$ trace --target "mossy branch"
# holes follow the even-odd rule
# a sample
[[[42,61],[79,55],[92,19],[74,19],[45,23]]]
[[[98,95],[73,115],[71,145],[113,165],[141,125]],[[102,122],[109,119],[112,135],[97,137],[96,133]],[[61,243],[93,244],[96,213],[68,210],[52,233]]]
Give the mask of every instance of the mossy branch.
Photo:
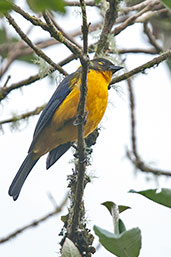
[[[40,113],[44,108],[46,105],[45,103],[44,105],[37,107],[33,110],[19,115],[12,115],[14,116],[8,119],[2,120],[0,122],[0,126],[5,125],[3,124],[14,123],[19,122],[19,121],[27,119],[30,117],[40,114]]]
[[[77,56],[79,59],[81,56],[81,51],[78,47],[68,40],[65,37],[61,32],[62,31],[57,31],[53,24],[51,20],[45,12],[44,15],[44,16],[46,23],[45,23],[40,19],[34,16],[29,15],[29,14],[24,11],[18,6],[14,4],[13,5],[13,10],[20,14],[21,15],[27,20],[30,21],[33,25],[41,27],[44,30],[50,33],[51,36],[71,50],[71,52]]]
[[[85,107],[87,91],[87,85],[88,61],[89,61],[87,57],[88,41],[88,27],[87,22],[86,7],[84,1],[85,0],[80,0],[80,4],[82,12],[82,20],[83,26],[82,24],[83,42],[83,54],[84,54],[80,59],[80,60],[82,64],[82,73],[80,91],[80,99],[77,112],[77,117],[76,124],[78,127],[78,140],[77,144],[78,150],[78,165],[76,165],[77,175],[77,180],[76,184],[74,202],[73,209],[73,213],[71,213],[71,223],[70,221],[71,226],[68,231],[68,237],[74,242],[75,242],[77,237],[75,236],[77,233],[78,228],[79,230],[79,224],[83,217],[81,217],[81,208],[84,190],[84,180],[86,168],[86,158],[84,140],[84,125],[86,117],[85,111]]]
[[[6,17],[7,18],[9,22],[20,36],[23,40],[25,42],[32,48],[37,55],[46,61],[46,62],[57,70],[64,75],[68,75],[67,74],[62,68],[62,67],[52,61],[43,51],[34,44],[32,42],[27,36],[21,29],[17,24],[14,19],[13,19],[11,15],[8,14]]]
[[[111,31],[112,27],[114,24],[117,17],[117,9],[118,1],[116,0],[108,0],[109,4],[109,8],[107,10],[105,15],[103,28],[101,33],[100,38],[98,43],[96,52],[95,56],[97,57],[98,56],[105,55],[106,52],[108,48],[109,44],[109,40],[108,38]]]

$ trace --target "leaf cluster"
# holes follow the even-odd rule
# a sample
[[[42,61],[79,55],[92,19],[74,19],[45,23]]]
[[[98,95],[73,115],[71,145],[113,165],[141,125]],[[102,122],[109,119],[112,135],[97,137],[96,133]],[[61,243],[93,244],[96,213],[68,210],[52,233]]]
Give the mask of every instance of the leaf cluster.
[[[43,12],[48,9],[59,12],[60,13],[65,13],[65,4],[64,0],[57,0],[59,1],[53,0],[48,0],[50,1],[42,0],[26,0],[26,1],[28,5],[32,11],[37,13],[38,12]],[[13,0],[1,0],[0,3],[0,13],[2,14],[6,14],[13,9]]]

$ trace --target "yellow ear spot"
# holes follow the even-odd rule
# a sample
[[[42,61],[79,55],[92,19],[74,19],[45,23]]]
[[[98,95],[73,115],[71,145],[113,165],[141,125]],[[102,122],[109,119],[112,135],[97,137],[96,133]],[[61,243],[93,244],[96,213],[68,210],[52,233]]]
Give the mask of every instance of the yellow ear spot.
[[[98,62],[98,64],[103,65],[103,63],[102,62]]]

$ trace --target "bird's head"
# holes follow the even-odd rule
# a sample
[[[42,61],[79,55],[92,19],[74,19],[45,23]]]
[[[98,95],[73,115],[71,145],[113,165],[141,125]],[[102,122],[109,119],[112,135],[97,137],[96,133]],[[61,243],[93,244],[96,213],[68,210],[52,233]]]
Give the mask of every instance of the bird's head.
[[[90,61],[90,64],[89,68],[97,71],[102,72],[109,71],[113,73],[111,74],[113,74],[123,68],[124,67],[114,65],[112,62],[107,59],[103,58],[96,58]]]

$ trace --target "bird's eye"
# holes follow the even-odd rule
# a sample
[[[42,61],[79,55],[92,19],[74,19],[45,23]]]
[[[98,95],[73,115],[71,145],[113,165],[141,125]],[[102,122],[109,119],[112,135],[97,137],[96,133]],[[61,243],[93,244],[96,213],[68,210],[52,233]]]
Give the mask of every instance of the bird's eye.
[[[98,64],[102,66],[104,64],[102,62],[98,62]]]

